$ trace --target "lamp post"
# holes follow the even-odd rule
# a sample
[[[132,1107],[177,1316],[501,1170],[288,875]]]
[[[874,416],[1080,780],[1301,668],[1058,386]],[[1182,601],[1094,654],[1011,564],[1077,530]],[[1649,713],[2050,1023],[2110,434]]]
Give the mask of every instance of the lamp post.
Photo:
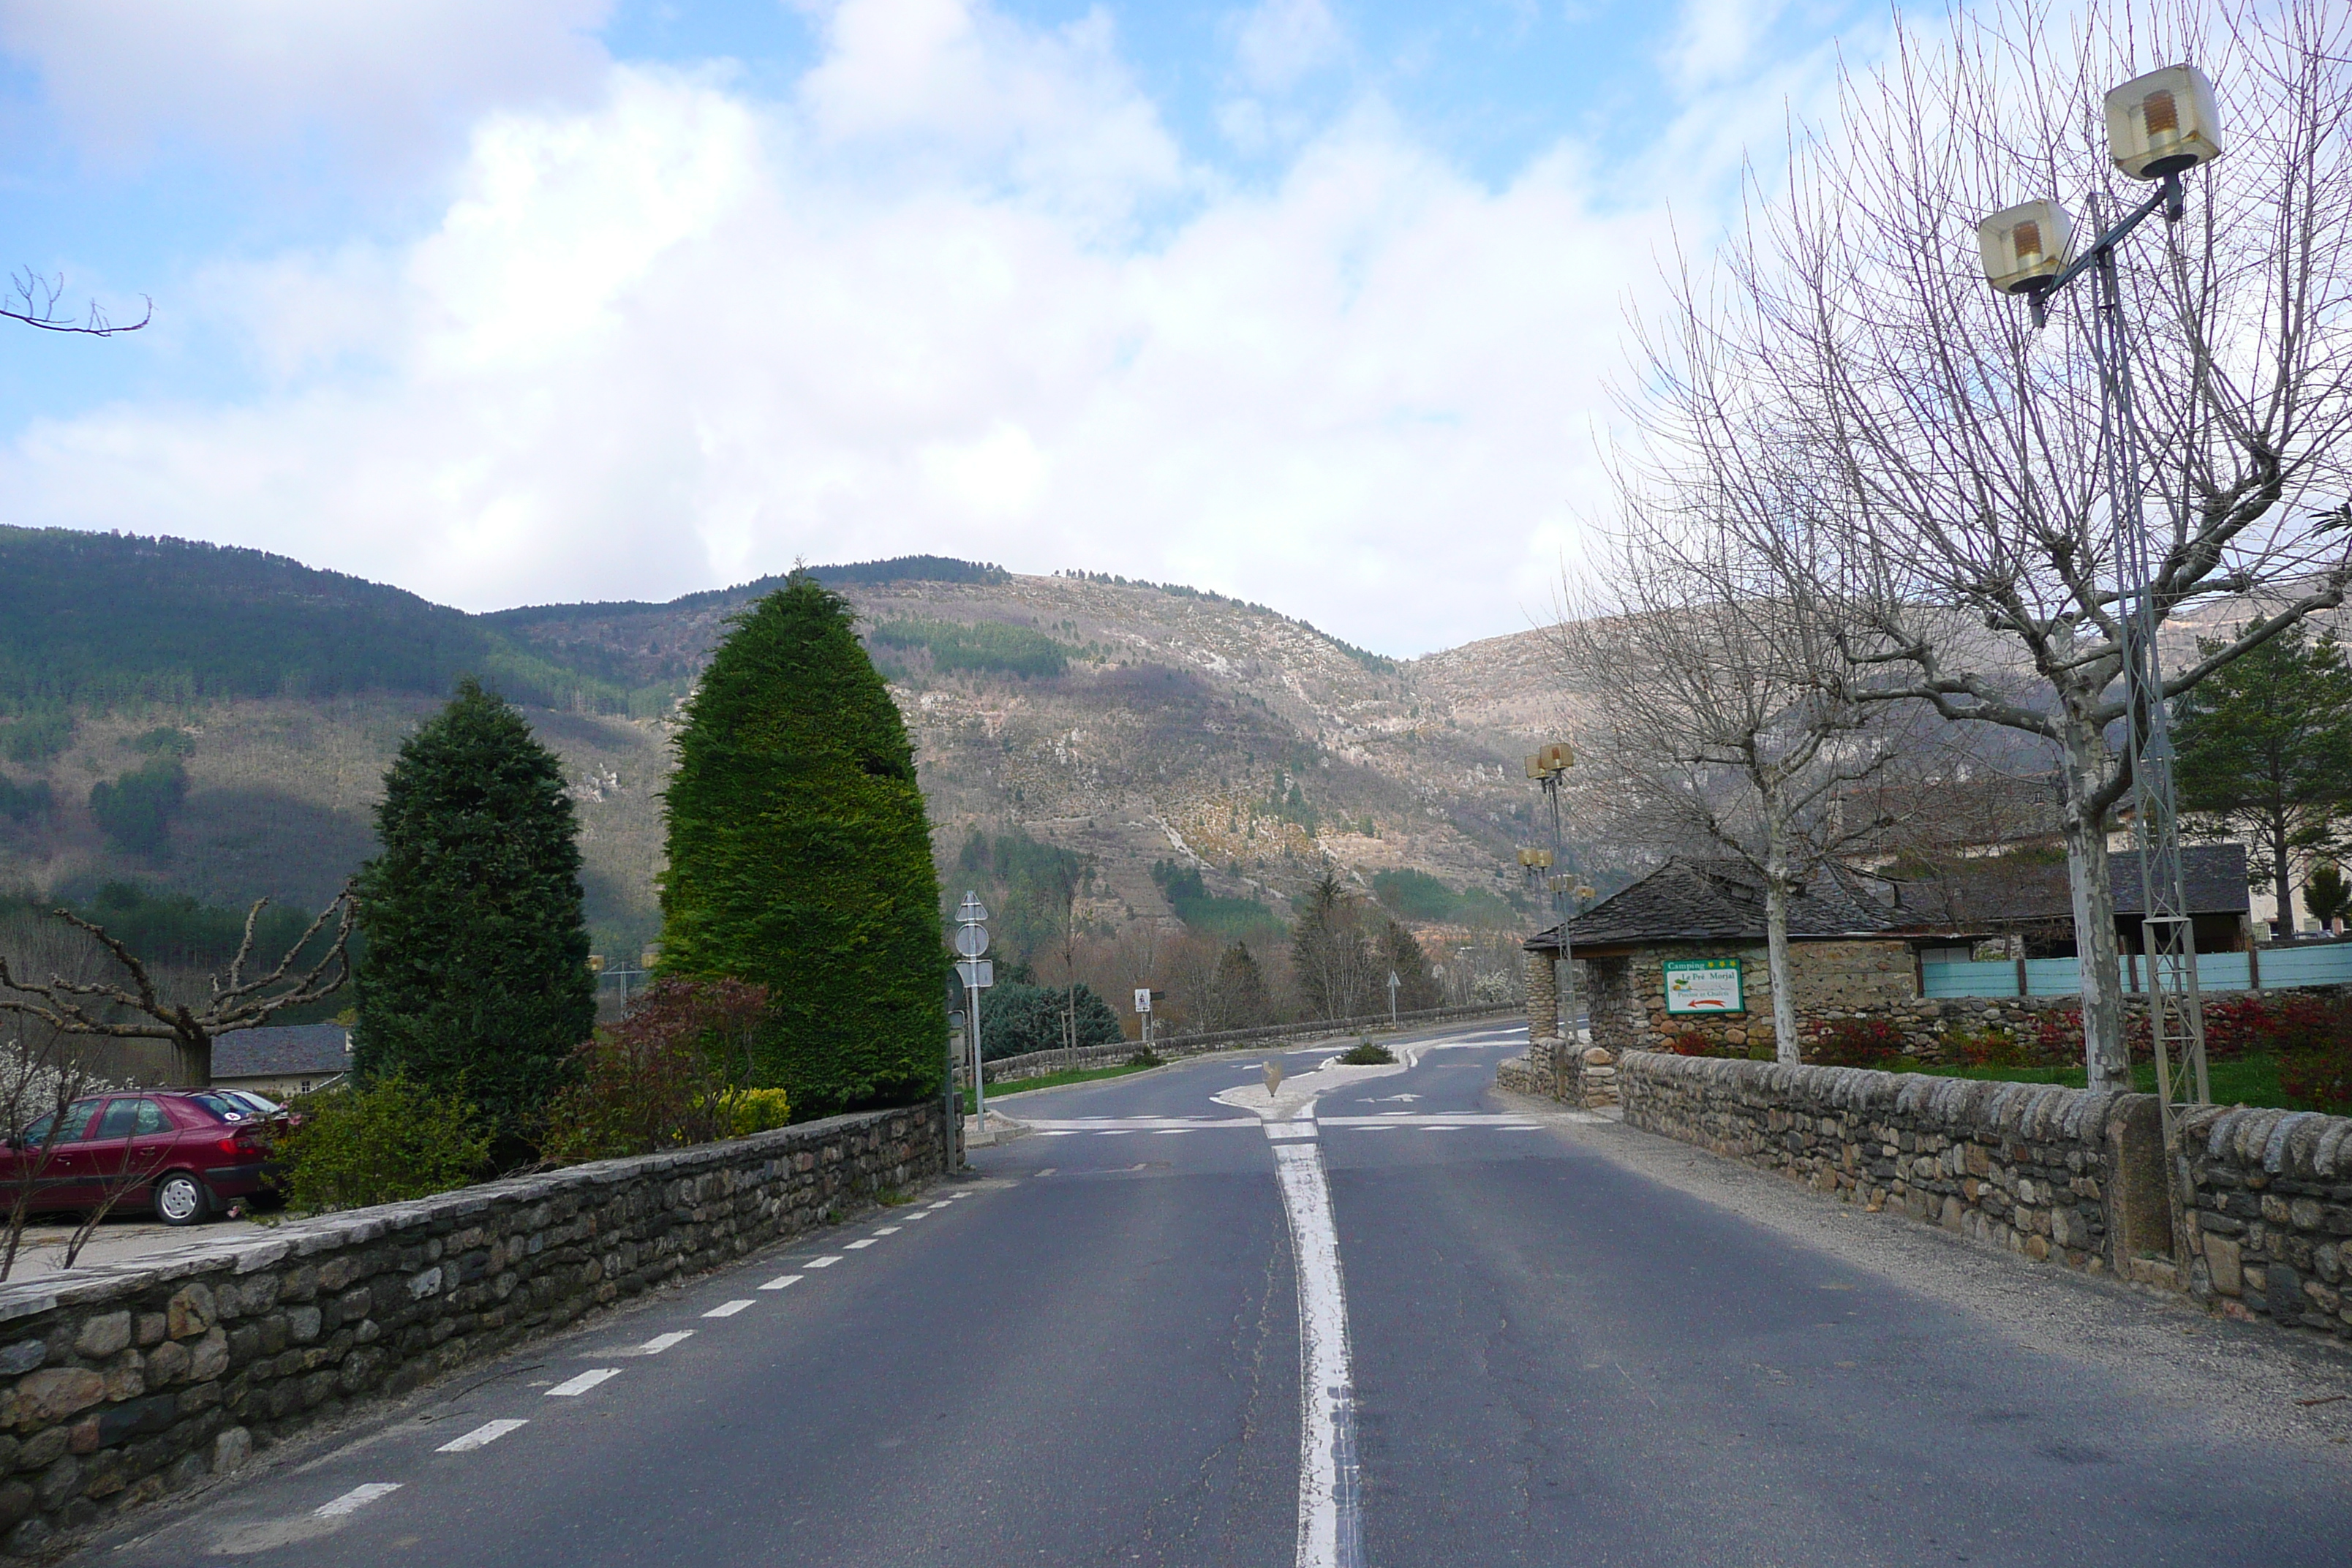
[[[2168,720],[2156,637],[2156,588],[2142,497],[2141,433],[2137,424],[2115,251],[2124,239],[2158,210],[2173,224],[2185,215],[2184,174],[2223,153],[2218,105],[2210,83],[2197,68],[2182,64],[2142,75],[2106,94],[2104,113],[2112,161],[2128,177],[2158,183],[2154,193],[2074,255],[2072,219],[2055,200],[2031,201],[1995,214],[1979,225],[1979,250],[1988,281],[2001,292],[2026,296],[2036,328],[2045,324],[2049,300],[2088,271],[2095,279],[2092,341],[2102,392],[2102,442],[2115,542],[2115,566],[2143,901],[2142,937],[2153,1048],[2167,1147],[2177,1150],[2177,1105],[2210,1103],[2194,931],[2182,868]],[[2094,195],[2094,228],[2103,217]]]
[[[1556,1096],[1565,1088],[1568,1063],[1577,1046],[1575,986],[1570,940],[1568,929],[1570,877],[1554,871],[1563,851],[1560,793],[1566,772],[1575,763],[1572,750],[1565,742],[1548,744],[1525,759],[1528,776],[1538,782],[1549,802],[1552,844],[1549,850],[1521,851],[1521,862],[1533,874],[1551,871],[1543,879],[1559,920],[1559,952],[1555,970],[1555,1000],[1561,1039],[1554,1057],[1554,1081]]]

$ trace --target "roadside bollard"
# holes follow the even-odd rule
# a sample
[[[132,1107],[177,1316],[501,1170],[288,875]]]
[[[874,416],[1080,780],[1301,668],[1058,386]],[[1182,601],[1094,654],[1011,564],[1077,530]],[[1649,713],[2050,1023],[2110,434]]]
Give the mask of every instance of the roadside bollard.
[[[1283,1078],[1283,1068],[1278,1061],[1269,1061],[1265,1064],[1265,1079],[1267,1091],[1270,1097],[1276,1093]]]

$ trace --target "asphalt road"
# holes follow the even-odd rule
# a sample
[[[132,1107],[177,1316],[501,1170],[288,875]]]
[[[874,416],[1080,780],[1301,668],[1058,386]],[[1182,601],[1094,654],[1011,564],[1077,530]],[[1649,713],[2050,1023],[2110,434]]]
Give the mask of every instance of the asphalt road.
[[[588,1568],[673,1564],[1371,1564],[1378,1568],[1590,1563],[2342,1563],[2352,1560],[2352,1448],[2328,1422],[2352,1403],[2267,1418],[2230,1394],[2352,1373],[2346,1357],[2277,1355],[2264,1329],[2221,1335],[2179,1309],[1967,1250],[1912,1226],[1887,1240],[1805,1239],[1822,1199],[1637,1134],[1507,1103],[1491,1089],[1494,1061],[1522,1047],[1491,1026],[1423,1037],[1409,1069],[1330,1083],[1329,1047],[1282,1054],[1292,1100],[1266,1101],[1258,1059],[1220,1058],[999,1102],[1038,1131],[976,1155],[971,1175],[447,1384],[374,1419],[283,1451],[193,1502],[150,1512],[79,1559],[135,1568],[206,1562]],[[2192,1370],[2115,1350],[2205,1334]]]

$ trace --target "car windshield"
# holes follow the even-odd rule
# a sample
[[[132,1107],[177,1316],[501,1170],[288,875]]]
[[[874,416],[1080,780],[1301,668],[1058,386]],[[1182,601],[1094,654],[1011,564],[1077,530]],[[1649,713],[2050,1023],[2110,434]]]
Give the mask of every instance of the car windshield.
[[[255,1113],[268,1115],[274,1114],[282,1110],[282,1106],[259,1094],[249,1091],[230,1089],[223,1091],[227,1097],[240,1103]]]
[[[183,1097],[184,1100],[222,1120],[233,1121],[245,1120],[255,1114],[253,1109],[233,1097],[234,1091],[208,1090],[186,1094]]]

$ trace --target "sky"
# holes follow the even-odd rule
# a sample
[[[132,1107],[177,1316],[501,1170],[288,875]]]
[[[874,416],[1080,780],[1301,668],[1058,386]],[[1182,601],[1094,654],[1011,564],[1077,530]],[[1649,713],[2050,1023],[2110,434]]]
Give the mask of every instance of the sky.
[[[929,553],[1192,584],[1266,604],[1379,652],[1409,657],[1544,620],[1583,530],[1606,518],[1605,454],[1636,320],[1677,250],[1702,255],[1735,213],[1743,159],[1771,168],[1791,121],[1826,109],[1839,60],[1867,65],[1885,35],[1884,6],[1802,0],[1080,5],[1041,0],[0,0],[5,261],[65,281],[67,305],[152,324],[110,339],[0,331],[0,522],[190,537],[272,551],[473,610],[584,599],[662,599],[810,563]]]

